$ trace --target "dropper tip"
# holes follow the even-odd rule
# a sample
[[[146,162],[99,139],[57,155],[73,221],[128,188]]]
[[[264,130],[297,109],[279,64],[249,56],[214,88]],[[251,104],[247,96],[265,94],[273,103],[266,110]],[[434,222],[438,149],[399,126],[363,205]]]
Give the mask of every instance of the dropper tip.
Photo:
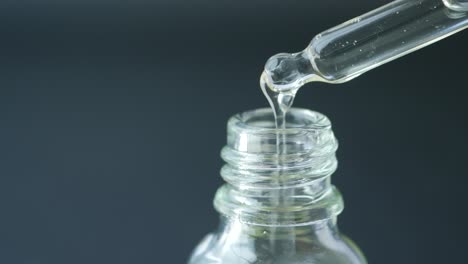
[[[271,88],[278,91],[294,90],[297,89],[304,84],[306,77],[307,77],[314,73],[310,62],[304,52],[290,54],[286,53],[281,53],[273,56],[266,62],[264,74],[262,74],[262,78],[266,77],[266,80]]]

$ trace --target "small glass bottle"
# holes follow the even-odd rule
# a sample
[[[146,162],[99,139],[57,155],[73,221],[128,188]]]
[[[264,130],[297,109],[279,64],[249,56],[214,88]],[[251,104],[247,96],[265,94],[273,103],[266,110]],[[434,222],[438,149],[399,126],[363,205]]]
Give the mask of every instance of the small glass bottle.
[[[221,156],[228,163],[221,169],[221,175],[227,183],[218,190],[214,202],[215,207],[221,215],[221,224],[217,231],[205,237],[192,254],[188,264],[249,264],[253,263],[298,264],[365,264],[366,260],[354,243],[339,232],[337,226],[337,216],[343,209],[342,197],[330,182],[330,175],[336,170],[337,162],[335,154],[337,142],[332,131],[330,122],[323,114],[303,109],[293,108],[287,114],[287,129],[275,129],[274,118],[271,109],[260,109],[246,112],[233,116],[228,123],[227,146],[223,148]]]

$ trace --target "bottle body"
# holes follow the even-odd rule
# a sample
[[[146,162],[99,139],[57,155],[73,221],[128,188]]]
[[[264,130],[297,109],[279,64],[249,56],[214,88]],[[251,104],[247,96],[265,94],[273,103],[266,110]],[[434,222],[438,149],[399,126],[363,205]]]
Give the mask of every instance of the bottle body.
[[[302,226],[286,226],[274,227],[249,225],[234,219],[222,217],[220,227],[217,232],[208,235],[194,251],[189,264],[248,264],[252,263],[261,264],[273,263],[278,264],[361,264],[367,263],[362,254],[353,242],[338,232],[335,219],[329,219]]]
[[[214,206],[221,216],[221,223],[219,229],[205,238],[195,250],[188,264],[248,264],[252,263],[299,264],[311,263],[318,264],[366,264],[364,257],[353,243],[339,232],[336,223],[337,216],[343,209],[343,201],[339,192],[331,183],[330,177],[337,167],[336,155],[337,143],[328,120],[323,114],[303,109],[292,108],[287,114],[287,127],[283,129],[276,129],[272,109],[260,109],[246,112],[235,116],[228,121],[228,129],[227,146],[223,148],[221,155],[226,164],[221,170],[221,175],[226,182],[217,192],[214,201]]]

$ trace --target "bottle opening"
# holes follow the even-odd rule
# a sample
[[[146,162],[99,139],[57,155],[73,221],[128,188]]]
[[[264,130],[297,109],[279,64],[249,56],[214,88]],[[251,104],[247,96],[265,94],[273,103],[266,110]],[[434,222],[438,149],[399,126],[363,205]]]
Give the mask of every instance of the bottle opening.
[[[288,132],[288,130],[304,129],[309,130],[316,130],[328,128],[332,125],[326,116],[320,113],[305,109],[297,108],[292,108],[286,115],[287,120],[286,129],[283,129],[283,132]],[[270,107],[258,109],[249,111],[238,114],[231,118],[227,126],[234,125],[239,127],[239,129],[252,130],[258,130],[271,129],[276,131],[274,115]]]
[[[331,124],[328,118],[320,113],[305,109],[293,108],[286,114],[287,126],[283,129],[276,129],[274,117],[272,110],[268,108],[264,108],[245,112],[236,115],[229,120],[228,125],[228,138],[227,147],[238,152],[245,152],[253,154],[278,154],[278,145],[283,150],[280,155],[295,154],[310,154],[319,153],[324,151],[328,153],[336,151],[336,141],[331,128]],[[278,135],[282,136],[279,139]]]

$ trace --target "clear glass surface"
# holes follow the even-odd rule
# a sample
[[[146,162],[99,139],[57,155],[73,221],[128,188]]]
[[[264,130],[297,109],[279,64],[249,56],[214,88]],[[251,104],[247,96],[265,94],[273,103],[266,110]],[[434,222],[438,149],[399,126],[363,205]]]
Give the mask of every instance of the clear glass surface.
[[[246,112],[233,117],[228,121],[227,146],[222,149],[222,158],[228,163],[221,169],[221,175],[227,183],[218,190],[214,203],[216,209],[222,216],[220,228],[215,232],[207,236],[195,250],[188,264],[237,264],[248,263],[303,264],[307,263],[326,264],[366,264],[364,257],[351,241],[339,233],[336,224],[336,217],[343,209],[343,202],[340,194],[330,181],[331,174],[336,170],[337,162],[335,154],[337,143],[329,121],[323,114],[303,109],[292,108],[288,111],[286,127],[281,129],[276,128],[272,109],[260,109]]]

